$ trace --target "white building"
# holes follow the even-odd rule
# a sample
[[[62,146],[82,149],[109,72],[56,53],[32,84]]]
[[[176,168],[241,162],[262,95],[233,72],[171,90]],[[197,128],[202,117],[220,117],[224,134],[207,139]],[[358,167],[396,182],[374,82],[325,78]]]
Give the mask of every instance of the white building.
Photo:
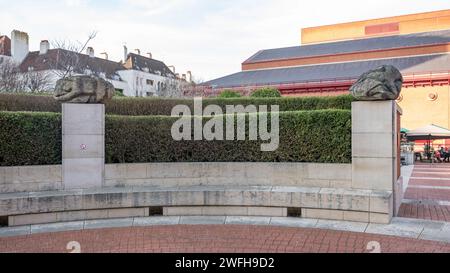
[[[3,47],[3,55],[1,50],[0,53],[0,58],[9,55],[19,65],[22,73],[46,73],[52,82],[48,85],[53,88],[60,76],[68,67],[72,68],[74,74],[95,75],[101,77],[111,82],[114,86],[116,90],[124,94],[125,96],[136,97],[159,96],[165,93],[166,88],[172,88],[178,86],[182,83],[191,82],[191,73],[189,72],[180,77],[175,74],[174,67],[171,69],[162,62],[152,58],[150,53],[148,57],[133,53],[128,53],[125,46],[124,62],[117,62],[109,60],[107,53],[102,53],[104,58],[96,57],[93,48],[89,47],[84,54],[57,48],[52,50],[48,41],[46,40],[41,41],[39,51],[29,52],[29,38],[27,33],[21,32],[16,30],[12,32],[10,43],[6,36],[0,36],[7,38],[0,39],[0,49]]]

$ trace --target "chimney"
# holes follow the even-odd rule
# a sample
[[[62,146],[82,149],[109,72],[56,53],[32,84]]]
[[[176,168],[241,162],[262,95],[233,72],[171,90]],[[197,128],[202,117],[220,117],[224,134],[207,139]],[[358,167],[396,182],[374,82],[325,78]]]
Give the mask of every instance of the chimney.
[[[94,49],[92,47],[88,47],[86,53],[88,55],[90,55],[88,56],[92,58],[95,57]]]
[[[152,53],[149,52],[147,53],[150,59],[152,59]]]
[[[187,79],[186,77],[187,82],[190,82],[188,83],[192,82],[192,72],[191,71],[187,71]]]
[[[17,62],[21,63],[29,53],[29,37],[27,33],[16,30],[13,30],[11,36],[11,54],[14,60]]]
[[[50,44],[49,44],[48,40],[42,40],[40,44],[40,50],[39,55],[42,55],[47,54],[50,48]]]
[[[126,45],[123,46],[124,50],[124,63],[125,63],[128,57],[128,50]]]
[[[136,52],[139,56],[141,53],[140,49],[135,49]]]
[[[104,52],[100,54],[103,55],[104,55],[104,59],[108,60],[108,53],[107,52]]]
[[[0,36],[0,55],[9,56],[11,56],[11,40],[6,35],[4,36]]]
[[[167,67],[170,69],[175,75],[175,66],[171,65]]]

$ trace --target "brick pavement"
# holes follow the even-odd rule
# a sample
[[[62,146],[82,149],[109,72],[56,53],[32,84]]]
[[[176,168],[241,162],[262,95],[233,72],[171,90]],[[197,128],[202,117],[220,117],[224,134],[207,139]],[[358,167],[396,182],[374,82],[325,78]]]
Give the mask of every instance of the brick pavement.
[[[450,253],[450,244],[446,243],[390,236],[328,230],[319,229],[261,226],[213,225],[175,225],[173,226],[156,226],[101,229],[52,233],[0,238],[0,252],[58,252],[67,253],[67,242],[76,241],[80,243],[82,253],[94,253],[98,252],[115,253],[137,252],[156,253],[178,253],[182,252],[195,253],[266,253],[289,252],[300,253],[304,252],[321,253],[335,252],[344,253],[368,253],[367,246],[370,241],[380,242],[381,252],[439,252]]]
[[[421,164],[415,166],[410,179],[409,184],[404,197],[408,202],[405,201],[400,207],[399,216],[402,217],[422,219],[450,222],[450,205],[446,205],[450,203],[450,164],[446,163],[439,164]]]

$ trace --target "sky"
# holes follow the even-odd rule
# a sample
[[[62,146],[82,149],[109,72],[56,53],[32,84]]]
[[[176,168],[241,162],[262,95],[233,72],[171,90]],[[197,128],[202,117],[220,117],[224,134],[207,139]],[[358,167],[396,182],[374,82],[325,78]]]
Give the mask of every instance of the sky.
[[[142,54],[151,52],[154,58],[175,66],[177,74],[191,70],[196,80],[209,80],[240,71],[241,63],[259,50],[264,49],[300,45],[300,28],[315,26],[445,9],[450,9],[450,0],[316,0],[310,1],[288,0],[67,0],[57,1],[39,0],[0,0],[0,35],[9,35],[15,29],[27,32],[30,37],[30,51],[39,50],[40,40],[84,42],[92,31],[99,33],[90,45],[94,48],[97,56],[102,52],[107,52],[111,60],[119,61],[123,59],[123,45],[127,46],[129,50],[140,49]]]

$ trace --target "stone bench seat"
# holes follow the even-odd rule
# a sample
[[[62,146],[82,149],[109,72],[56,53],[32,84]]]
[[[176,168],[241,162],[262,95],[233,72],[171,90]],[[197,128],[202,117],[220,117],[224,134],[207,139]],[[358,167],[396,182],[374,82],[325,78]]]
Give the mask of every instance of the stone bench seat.
[[[139,209],[146,208],[142,216],[148,216],[148,209],[154,207],[164,208],[164,214],[181,216],[188,215],[210,215],[216,213],[221,214],[227,211],[231,212],[233,208],[258,208],[258,216],[273,216],[273,208],[281,208],[286,211],[293,208],[300,209],[302,217],[384,223],[389,215],[385,214],[392,205],[392,192],[386,191],[360,190],[348,190],[332,188],[265,186],[190,186],[188,187],[120,187],[96,189],[72,190],[0,194],[0,216],[12,218],[21,216],[79,212],[121,209]],[[66,215],[65,220],[80,220],[77,218],[72,219]],[[242,214],[242,210],[236,210],[237,215]],[[218,208],[207,211],[203,208]],[[265,215],[265,210],[270,215]]]

